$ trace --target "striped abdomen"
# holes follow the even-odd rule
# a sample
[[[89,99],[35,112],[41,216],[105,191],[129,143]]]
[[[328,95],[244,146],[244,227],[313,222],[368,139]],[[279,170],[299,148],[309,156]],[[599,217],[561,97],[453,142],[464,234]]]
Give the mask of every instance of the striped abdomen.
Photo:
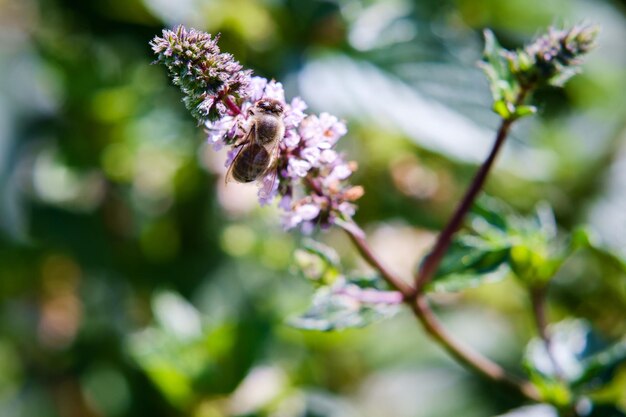
[[[232,176],[236,181],[244,183],[253,181],[260,177],[268,168],[270,160],[269,154],[264,147],[256,143],[252,143],[244,147],[233,162],[232,172]]]

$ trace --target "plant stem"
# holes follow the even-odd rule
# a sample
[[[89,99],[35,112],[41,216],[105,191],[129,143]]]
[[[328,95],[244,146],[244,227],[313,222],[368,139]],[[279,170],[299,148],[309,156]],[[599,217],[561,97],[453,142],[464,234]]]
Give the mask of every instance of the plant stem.
[[[499,365],[475,351],[453,339],[437,319],[426,298],[423,294],[418,294],[411,304],[411,306],[416,316],[424,328],[431,336],[435,340],[452,356],[463,365],[490,380],[501,383],[520,392],[525,397],[537,402],[541,400],[538,392],[534,386],[528,381],[517,377],[508,373]]]
[[[241,109],[234,103],[230,97],[231,96],[225,95],[222,100],[223,102],[233,114],[235,116],[241,113]]]
[[[387,269],[372,251],[364,237],[365,235],[356,223],[350,223],[350,224],[342,226],[364,259],[373,267],[380,272],[381,275],[391,287],[401,292],[405,300],[410,300],[414,295],[414,290],[412,286]]]
[[[525,397],[534,401],[540,401],[539,394],[530,382],[509,374],[499,365],[475,351],[455,340],[443,327],[431,309],[426,298],[423,294],[417,294],[411,286],[386,268],[373,252],[366,241],[364,232],[354,223],[340,225],[348,235],[366,261],[373,267],[380,272],[383,278],[394,288],[403,294],[405,303],[409,305],[417,318],[431,337],[464,366],[492,381],[502,383],[516,390]]]
[[[533,315],[538,335],[542,340],[547,354],[554,368],[555,375],[560,378],[563,376],[559,365],[553,353],[551,340],[547,330],[546,303],[547,287],[545,286],[535,287],[529,290],[532,307]]]
[[[448,249],[454,235],[460,227],[466,215],[482,187],[501,147],[507,136],[513,121],[509,119],[503,119],[497,133],[496,139],[489,155],[478,171],[460,203],[446,226],[439,235],[437,240],[433,249],[426,259],[419,271],[416,278],[416,289],[419,294],[425,285],[430,281],[438,268],[444,255]]]
[[[427,258],[416,277],[414,288],[398,277],[384,266],[372,251],[366,241],[364,232],[353,222],[341,225],[366,261],[381,273],[382,277],[394,288],[403,294],[404,302],[408,304],[428,334],[452,356],[466,367],[492,381],[501,383],[514,389],[527,398],[537,402],[541,402],[541,396],[532,383],[508,373],[501,366],[454,339],[445,329],[438,320],[422,291],[425,285],[431,280],[451,242],[454,235],[460,227],[466,215],[483,186],[490,170],[506,138],[515,119],[509,118],[502,120],[498,130],[494,144],[487,158],[476,174],[465,195],[448,223],[440,235],[431,253]],[[515,106],[522,104],[533,85],[528,85],[520,90],[515,102]]]
[[[421,293],[424,287],[432,278],[436,272],[444,255],[449,247],[455,234],[461,226],[466,215],[471,208],[475,200],[483,186],[497,156],[501,148],[507,137],[515,118],[507,118],[502,120],[498,129],[493,146],[487,158],[478,170],[465,194],[448,223],[439,235],[434,247],[430,254],[426,257],[425,261],[415,277],[415,285],[417,294]],[[534,86],[528,85],[521,89],[515,101],[515,107],[523,103],[528,93]]]

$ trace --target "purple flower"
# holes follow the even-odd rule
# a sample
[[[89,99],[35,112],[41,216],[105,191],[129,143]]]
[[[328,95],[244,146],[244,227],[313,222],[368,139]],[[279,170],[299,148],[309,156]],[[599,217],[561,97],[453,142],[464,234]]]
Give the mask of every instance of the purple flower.
[[[290,229],[298,225],[303,222],[313,220],[319,216],[320,212],[320,207],[314,204],[305,204],[296,208],[285,213],[283,217],[283,224],[286,229]]]
[[[352,171],[346,162],[335,166],[330,173],[326,179],[330,181],[335,180],[339,180],[339,181],[347,179],[352,173]]]
[[[282,145],[288,149],[293,149],[297,147],[301,140],[300,136],[296,133],[290,130],[287,130]]]
[[[272,80],[266,85],[263,98],[269,98],[277,100],[284,103],[285,101],[285,96],[283,88],[282,83]]]
[[[320,157],[320,161],[324,164],[329,165],[331,164],[336,160],[338,156],[336,152],[334,150],[330,149],[326,149],[321,152]]]
[[[218,37],[213,37],[209,34],[193,29],[188,30],[181,25],[173,30],[163,30],[162,37],[156,37],[149,43],[157,57],[156,61],[165,65],[174,84],[178,86],[185,95],[183,101],[193,116],[202,124],[209,120],[216,120],[226,115],[227,109],[222,100],[226,94],[238,98],[243,96],[249,88],[251,71],[243,69],[231,54],[221,52],[217,44]]]
[[[347,217],[351,217],[355,214],[356,210],[356,209],[355,205],[350,203],[346,201],[344,201],[339,204],[337,208],[340,213]]]
[[[232,116],[224,116],[224,117],[214,122],[207,121],[205,124],[208,136],[208,141],[216,151],[221,149],[225,144],[224,138],[228,136],[235,136],[237,128],[235,121]]]
[[[267,85],[267,79],[260,77],[256,76],[251,78],[251,79],[248,91],[248,96],[250,101],[253,102],[260,100],[263,97],[265,89]]]
[[[290,105],[285,113],[284,122],[287,129],[292,129],[297,127],[302,121],[306,116],[304,112],[308,106],[306,104],[301,98],[297,97],[292,100]]]
[[[225,167],[228,168],[233,162],[239,151],[239,148],[231,148],[227,153],[226,159],[225,162]]]
[[[278,194],[279,181],[277,181],[276,175],[269,174],[263,178],[262,183],[259,189],[258,193],[258,197],[260,205],[263,206],[271,204],[274,200]]]
[[[309,162],[311,166],[316,166],[320,158],[321,154],[321,152],[319,148],[311,147],[309,147],[302,150],[301,155],[305,160]]]
[[[225,164],[229,168],[242,146],[246,146],[244,139],[252,127],[249,110],[259,100],[269,98],[279,101],[283,108],[283,121],[285,125],[285,135],[280,141],[278,151],[268,171],[258,183],[259,187],[258,198],[261,205],[268,205],[280,196],[279,208],[283,211],[282,222],[286,229],[298,227],[305,233],[311,233],[316,227],[327,228],[339,219],[348,220],[355,214],[356,206],[352,203],[363,195],[363,188],[350,186],[347,181],[356,168],[333,149],[339,139],[347,133],[346,125],[336,117],[327,113],[312,115],[306,114],[307,104],[297,96],[287,103],[282,83],[256,76],[252,77],[230,54],[222,53],[217,45],[217,39],[208,34],[180,26],[174,31],[164,31],[162,38],[156,37],[151,44],[158,57],[157,61],[165,64],[174,83],[180,86],[185,96],[184,100],[191,112],[206,128],[209,143],[217,150],[225,146],[230,147]]]
[[[303,178],[307,175],[308,172],[311,168],[311,164],[304,160],[293,158],[288,160],[287,176],[294,178],[298,177]]]

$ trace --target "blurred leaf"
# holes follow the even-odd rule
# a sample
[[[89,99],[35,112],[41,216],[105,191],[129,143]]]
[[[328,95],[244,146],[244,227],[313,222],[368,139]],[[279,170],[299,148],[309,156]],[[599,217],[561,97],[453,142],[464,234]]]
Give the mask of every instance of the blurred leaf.
[[[381,279],[358,279],[346,280],[342,278],[337,280],[335,284],[319,288],[314,295],[311,307],[304,314],[289,321],[292,326],[303,329],[324,331],[339,330],[347,328],[360,328],[381,320],[394,316],[398,310],[398,304],[402,302],[402,295],[394,291],[383,291],[376,289],[382,287]]]
[[[516,117],[514,118],[521,118],[527,116],[533,115],[537,112],[537,108],[535,106],[525,105],[521,105],[516,107],[514,116]]]
[[[360,274],[356,275],[352,275],[347,277],[347,283],[352,284],[356,286],[361,289],[373,289],[383,291],[389,291],[390,287],[388,283],[379,276],[375,274],[366,275],[364,274]]]
[[[493,107],[494,112],[504,119],[508,119],[513,115],[515,110],[511,108],[511,107],[507,101],[503,100],[498,100],[494,102]]]
[[[594,405],[592,417],[614,417],[626,415],[626,365],[619,368],[610,382],[598,388],[594,388],[587,396],[593,401]]]
[[[198,310],[174,293],[166,292],[155,295],[153,304],[157,318],[157,324],[129,337],[126,345],[131,356],[169,401],[174,405],[185,410],[196,398],[200,390],[201,383],[207,375],[219,368],[218,359],[233,348],[234,340],[233,328],[227,327],[219,327],[209,330],[201,326]]]
[[[623,407],[621,409],[614,405],[609,405],[605,404],[597,405],[594,404],[590,414],[587,415],[587,417],[626,417],[626,412]]]
[[[508,270],[505,265],[509,256],[510,248],[506,242],[485,240],[477,236],[464,235],[454,240],[445,255],[437,272],[427,287],[435,291],[457,291],[467,288],[477,286],[487,279],[491,281],[503,278],[507,274]]]
[[[626,274],[626,259],[614,250],[604,245],[594,233],[588,227],[580,227],[572,232],[571,242],[572,250],[577,249],[585,249],[590,251],[592,255],[612,266],[619,271]]]
[[[487,76],[494,101],[493,110],[503,118],[508,119],[518,111],[513,106],[518,86],[512,75],[505,55],[507,51],[501,47],[493,33],[489,30],[484,30],[485,45],[483,55],[483,61],[480,62],[480,66]]]
[[[626,339],[609,346],[602,339],[591,327],[588,323],[582,320],[567,320],[552,326],[551,331],[551,356],[546,350],[545,344],[542,340],[534,339],[527,346],[524,363],[534,382],[545,398],[556,404],[560,404],[567,399],[567,384],[577,391],[587,392],[609,383],[613,378],[617,369],[626,362]]]
[[[564,240],[558,235],[556,223],[552,209],[547,204],[539,203],[536,207],[535,212],[531,217],[509,216],[508,225],[508,236],[511,246],[509,265],[518,278],[526,285],[532,287],[545,285],[556,273],[573,250],[566,245]]]
[[[506,413],[496,417],[558,417],[558,411],[553,407],[549,405],[543,404],[539,404],[537,405],[533,405],[517,408]]]
[[[586,358],[582,362],[582,374],[575,380],[571,383],[576,386],[589,382],[594,382],[604,384],[610,381],[613,377],[617,368],[626,362],[626,339],[625,339],[600,352]]]
[[[296,266],[306,278],[320,285],[331,285],[340,275],[340,263],[338,254],[331,248],[319,242],[309,239],[304,241],[301,248],[295,251],[294,256]]]
[[[428,285],[431,289],[442,291],[456,291],[478,285],[486,279],[502,279],[508,271],[506,264],[528,285],[542,285],[550,279],[562,264],[568,254],[557,239],[557,231],[554,216],[549,206],[538,204],[535,215],[527,218],[515,215],[504,204],[492,198],[482,197],[477,203],[468,217],[469,232],[455,237],[434,278]]]
[[[311,239],[306,239],[302,244],[302,248],[307,251],[318,256],[325,262],[329,265],[338,269],[340,262],[339,256],[333,248]]]
[[[563,378],[568,381],[573,381],[580,377],[584,371],[581,361],[585,356],[587,351],[595,341],[592,334],[590,325],[585,320],[568,320],[555,324],[550,328],[552,355],[557,363],[558,369],[556,369],[548,353],[542,340],[537,338],[530,341],[527,346],[524,361],[526,368],[539,375],[546,379]]]
[[[487,233],[492,227],[501,231],[506,231],[508,227],[508,223],[507,216],[511,216],[511,209],[501,201],[483,194],[475,202],[469,215],[470,223],[470,227],[480,233]],[[488,223],[477,230],[477,222],[481,222],[483,221]]]

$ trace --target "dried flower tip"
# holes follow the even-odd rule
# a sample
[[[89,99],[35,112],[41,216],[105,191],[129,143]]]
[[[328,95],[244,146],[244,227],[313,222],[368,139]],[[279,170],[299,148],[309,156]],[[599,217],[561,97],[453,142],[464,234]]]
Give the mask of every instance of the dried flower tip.
[[[344,194],[344,198],[349,201],[355,201],[361,198],[364,194],[364,188],[361,186],[353,186],[345,191]]]
[[[221,52],[217,44],[219,36],[213,37],[209,34],[193,29],[186,30],[183,26],[179,26],[174,30],[163,30],[163,37],[155,37],[150,44],[157,57],[156,61],[165,65],[174,84],[179,86],[185,96],[183,100],[186,106],[199,123],[203,124],[209,121],[214,121],[226,115],[228,110],[223,101],[228,95],[238,99],[242,97],[250,82],[250,71],[244,71],[239,63],[235,60],[231,54]]]
[[[555,85],[562,85],[565,81],[578,72],[578,67],[582,55],[590,51],[595,45],[595,41],[599,30],[597,26],[582,26],[578,25],[568,30],[558,30],[551,28],[547,34],[538,38],[523,50],[508,56],[514,74],[523,85],[547,83]]]

